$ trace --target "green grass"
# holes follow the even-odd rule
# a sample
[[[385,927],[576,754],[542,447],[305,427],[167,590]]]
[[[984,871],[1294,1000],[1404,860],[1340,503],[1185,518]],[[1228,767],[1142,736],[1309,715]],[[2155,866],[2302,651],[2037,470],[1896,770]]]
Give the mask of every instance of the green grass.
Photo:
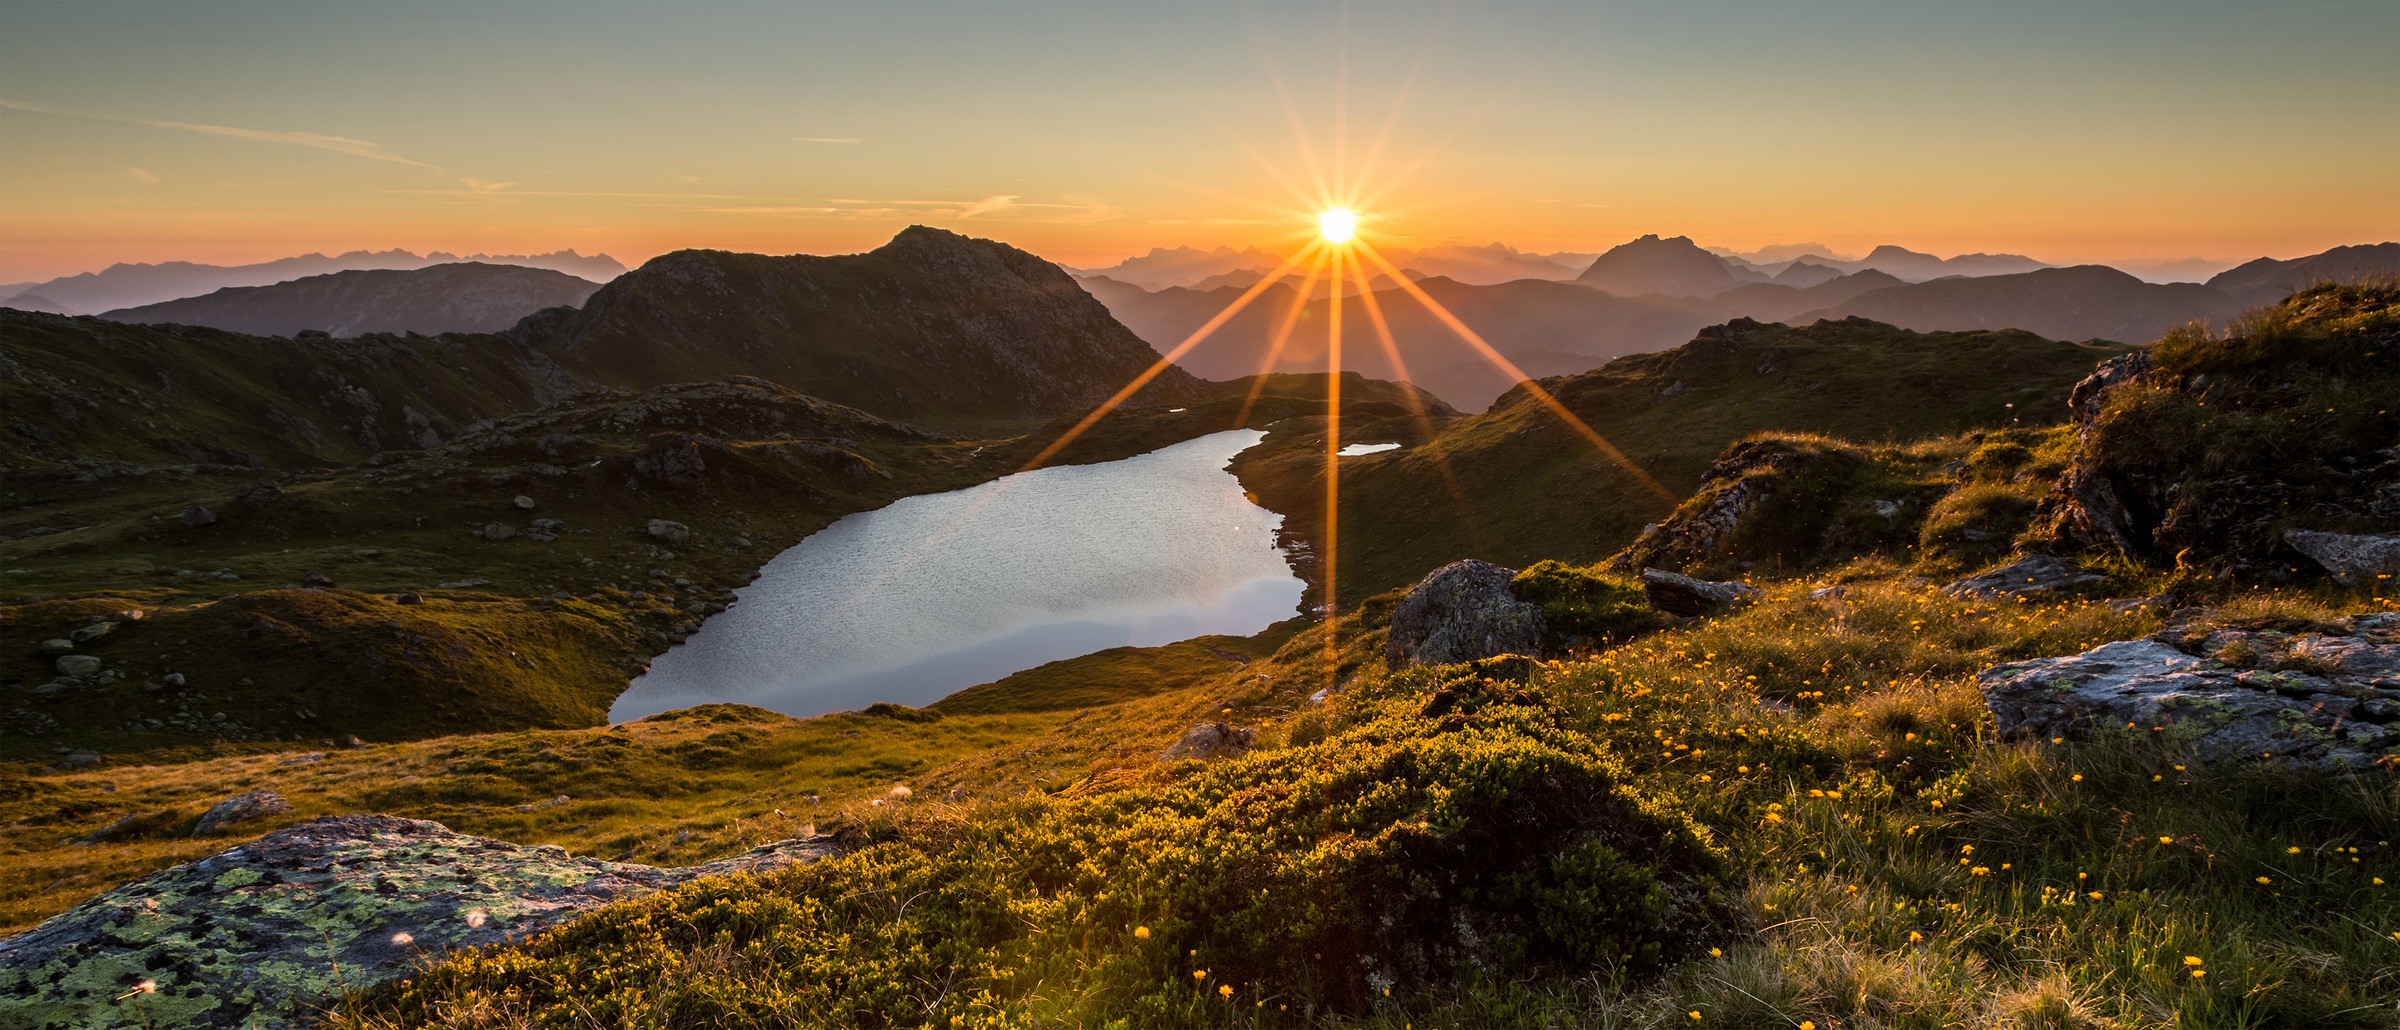
[[[2389,1026],[2400,946],[2400,786],[2388,777],[2333,781],[2263,768],[2203,769],[2155,740],[2110,738],[2061,745],[1993,740],[1970,674],[1998,661],[2075,651],[2153,629],[2155,620],[2094,602],[1988,603],[1945,597],[1872,558],[1834,573],[1849,589],[1830,603],[1806,596],[1822,578],[1779,583],[1761,603],[1561,663],[1430,672],[1383,675],[1376,627],[1348,618],[1330,676],[1322,632],[1305,632],[1237,676],[1111,707],[1168,731],[1206,704],[1235,700],[1237,721],[1264,725],[1262,751],[1202,768],[1122,755],[1087,779],[1026,796],[997,790],[959,806],[910,798],[824,820],[861,847],[849,857],[782,877],[710,884],[637,903],[514,948],[455,958],[409,983],[368,997],[345,1025],[536,1025],[598,1013],[647,1025],[1011,1023],[1657,1026],[1704,1025]],[[1409,894],[1308,871],[1329,857],[1370,855],[1395,833],[1427,832],[1470,849],[1497,830],[1466,801],[1411,790],[1493,790],[1512,781],[1505,761],[1454,781],[1420,758],[1328,795],[1347,773],[1453,732],[1513,755],[1589,747],[1615,789],[1693,826],[1739,889],[1725,937],[1685,938],[1679,963],[1542,950],[1538,901],[1499,924],[1347,915],[1341,925],[1384,927],[1359,947],[1450,958],[1375,968],[1390,979],[1330,975],[1331,950],[1305,938],[1322,914]],[[2223,596],[2227,621],[2298,623],[2390,603],[2370,595],[2282,591]],[[1308,798],[1384,796],[1399,810],[1350,825],[1282,807]],[[1007,753],[1073,748],[1110,762],[1088,719],[1030,735]],[[1465,913],[1523,898],[1489,881],[1443,895]],[[1324,709],[1292,705],[1298,693],[1329,681],[1348,684]],[[1459,945],[1461,930],[1513,958],[1478,966]],[[996,761],[985,754],[922,781],[935,784]],[[1316,886],[1286,901],[1280,869]],[[1227,699],[1234,682],[1262,679],[1264,694]],[[1512,818],[1536,818],[1555,805],[1524,804]]]
[[[1448,561],[1471,557],[1519,568],[1549,557],[1581,565],[1608,556],[1698,488],[1702,474],[1729,444],[1764,431],[1819,434],[1864,447],[2062,421],[2068,388],[2121,347],[2049,341],[2020,332],[1915,333],[1869,322],[1802,326],[1754,325],[1668,351],[1622,358],[1594,371],[1547,381],[1546,388],[1665,490],[1660,496],[1574,432],[1523,390],[1512,392],[1483,414],[1433,421],[1431,434],[1400,419],[1344,426],[1343,439],[1396,439],[1412,444],[1403,450],[1343,460],[1338,590],[1343,605],[1410,582]],[[1324,431],[1321,421],[1293,420],[1234,463],[1245,485],[1305,540],[1322,541]]]

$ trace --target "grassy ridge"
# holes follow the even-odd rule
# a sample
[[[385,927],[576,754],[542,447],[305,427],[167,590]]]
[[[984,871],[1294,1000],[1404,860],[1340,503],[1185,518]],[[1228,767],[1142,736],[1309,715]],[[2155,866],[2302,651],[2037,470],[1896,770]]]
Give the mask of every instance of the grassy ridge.
[[[1545,381],[1548,390],[1666,490],[1659,496],[1583,440],[1522,389],[1503,398],[1487,413],[1439,422],[1430,438],[1400,451],[1345,460],[1341,486],[1342,596],[1356,599],[1408,583],[1445,562],[1471,556],[1518,568],[1548,557],[1583,564],[1615,551],[1698,487],[1701,475],[1727,445],[1757,432],[1783,431],[1821,434],[1863,444],[1910,441],[1982,428],[2045,425],[2065,419],[2067,389],[2120,347],[2051,341],[2020,332],[1916,333],[1866,322],[1831,322],[1799,327],[1741,322],[1671,351],[1620,359],[1592,372]],[[1269,507],[1287,513],[1287,527],[1310,540],[1322,540],[1322,430],[1293,423],[1235,462],[1236,472]],[[1380,438],[1415,440],[1425,434],[1391,424]],[[1363,428],[1345,430],[1344,439],[1371,438]]]

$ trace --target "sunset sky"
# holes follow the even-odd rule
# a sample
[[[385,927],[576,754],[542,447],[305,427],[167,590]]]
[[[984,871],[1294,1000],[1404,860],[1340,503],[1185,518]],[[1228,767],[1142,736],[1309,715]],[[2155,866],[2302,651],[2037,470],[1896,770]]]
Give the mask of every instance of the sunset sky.
[[[1396,245],[1503,242],[1528,250],[1598,250],[1648,231],[1737,248],[1814,240],[1855,253],[1886,242],[1934,252],[2011,251],[2053,261],[2284,256],[2400,237],[2399,4],[1443,5],[117,4],[0,2],[0,282],[43,279],[126,261],[244,262],[355,249],[607,252],[630,264],[677,247],[828,253],[867,249],[914,221],[1000,239],[1071,264],[1100,265],[1160,245],[1266,244],[1309,227],[1310,160],[1376,194],[1362,228]]]

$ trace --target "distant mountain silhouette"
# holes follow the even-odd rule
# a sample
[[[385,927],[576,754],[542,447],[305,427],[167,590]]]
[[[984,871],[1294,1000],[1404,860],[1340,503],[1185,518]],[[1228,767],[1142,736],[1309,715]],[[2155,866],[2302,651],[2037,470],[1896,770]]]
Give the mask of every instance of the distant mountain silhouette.
[[[375,332],[436,334],[450,332],[497,332],[544,308],[581,304],[600,284],[548,269],[469,262],[406,270],[356,270],[306,277],[266,286],[225,288],[202,296],[107,312],[99,317],[121,322],[189,324],[263,336],[290,336],[305,330],[323,331],[339,337]]]
[[[1802,321],[1858,316],[1918,331],[1960,331],[2014,328],[2055,339],[2103,339],[2136,344],[2153,340],[2173,326],[2196,319],[2222,320],[2246,305],[2217,290],[2196,284],[2152,284],[2107,266],[2087,265],[2003,275],[1944,279],[1875,290],[1799,316]]]
[[[1052,416],[1086,411],[1154,364],[1159,352],[1110,317],[1110,311],[1057,265],[1003,244],[915,225],[871,253],[840,256],[775,256],[692,249],[659,256],[599,289],[578,309],[541,311],[507,332],[603,383],[633,390],[668,382],[754,376],[890,418],[950,420]],[[1187,373],[1171,367],[1153,382],[1146,397],[1163,401],[1197,396],[1203,387]]]
[[[1523,279],[1572,281],[1595,257],[1587,254],[1541,254],[1524,252],[1500,243],[1477,246],[1448,243],[1416,250],[1383,248],[1387,259],[1407,269],[1421,273],[1423,277],[1444,277],[1463,284],[1488,285]]]
[[[1804,289],[1822,284],[1843,277],[1844,272],[1830,266],[1803,259],[1793,261],[1770,280],[1774,284]]]
[[[1805,288],[1778,283],[1748,283],[1710,298],[1708,305],[1726,318],[1749,317],[1765,321],[1790,321],[1803,313],[1839,304],[1871,291],[1908,285],[1905,281],[1879,270],[1869,269],[1847,275],[1840,275]]]
[[[1081,276],[1101,276],[1154,290],[1174,286],[1189,287],[1211,277],[1239,271],[1253,271],[1262,275],[1281,264],[1281,257],[1253,248],[1238,250],[1222,246],[1206,251],[1186,246],[1154,248],[1146,254],[1130,258],[1108,267],[1070,270]]]
[[[1603,253],[1575,281],[1625,298],[1653,294],[1671,297],[1703,298],[1718,295],[1742,281],[1724,259],[1695,245],[1687,236],[1663,238],[1651,233]]]
[[[36,294],[77,314],[117,310],[206,294],[223,288],[270,285],[308,276],[363,269],[412,269],[462,261],[544,268],[597,282],[609,280],[625,270],[623,265],[606,255],[583,256],[572,250],[525,256],[475,255],[463,258],[442,252],[421,256],[405,250],[395,249],[381,252],[355,251],[331,257],[316,253],[251,265],[221,266],[183,262],[148,264],[116,264],[98,273],[84,273],[29,285],[19,295]]]
[[[22,311],[69,315],[77,313],[64,306],[41,295],[29,292],[0,299],[0,307],[11,308]]]
[[[2246,304],[2270,303],[2290,293],[2320,281],[2352,278],[2362,275],[2400,275],[2400,243],[2388,242],[2370,245],[2342,246],[2314,255],[2283,261],[2263,257],[2220,273],[2208,280],[2206,284]]]

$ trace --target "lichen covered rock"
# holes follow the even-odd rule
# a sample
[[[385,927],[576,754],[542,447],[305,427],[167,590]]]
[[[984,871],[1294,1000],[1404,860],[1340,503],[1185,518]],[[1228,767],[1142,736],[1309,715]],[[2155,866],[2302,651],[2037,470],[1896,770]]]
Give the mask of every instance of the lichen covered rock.
[[[2346,619],[2345,631],[2294,634],[2273,630],[2221,629],[2193,639],[2172,628],[2148,639],[2108,643],[2083,654],[1999,665],[1979,674],[1979,684],[2001,734],[2043,738],[2081,736],[2108,729],[2167,735],[2205,760],[2277,759],[2308,767],[2357,769],[2400,763],[2400,615],[2376,614]]]
[[[1943,592],[1952,596],[1995,600],[2008,597],[2042,595],[2102,582],[2106,577],[2086,572],[2055,556],[2038,554],[2026,557],[1980,574],[1954,581],[1943,588]]]
[[[1412,588],[1393,613],[1385,651],[1389,666],[1453,664],[1513,653],[1539,655],[1545,622],[1541,607],[1518,599],[1509,588],[1516,571],[1472,559],[1452,563],[1432,572]]]
[[[438,823],[373,815],[326,818],[294,826],[102,895],[0,944],[0,1004],[11,1027],[67,1030],[124,1026],[273,1028],[309,1025],[344,989],[365,987],[405,973],[419,956],[525,937],[608,903],[679,885],[701,876],[766,870],[815,859],[830,850],[824,838],[781,842],[726,861],[679,870],[575,858],[556,846],[529,847],[454,833]]]
[[[1187,759],[1205,760],[1237,756],[1247,752],[1255,742],[1256,730],[1245,727],[1235,727],[1223,722],[1210,722],[1196,725],[1162,755],[1163,760],[1172,761]]]

